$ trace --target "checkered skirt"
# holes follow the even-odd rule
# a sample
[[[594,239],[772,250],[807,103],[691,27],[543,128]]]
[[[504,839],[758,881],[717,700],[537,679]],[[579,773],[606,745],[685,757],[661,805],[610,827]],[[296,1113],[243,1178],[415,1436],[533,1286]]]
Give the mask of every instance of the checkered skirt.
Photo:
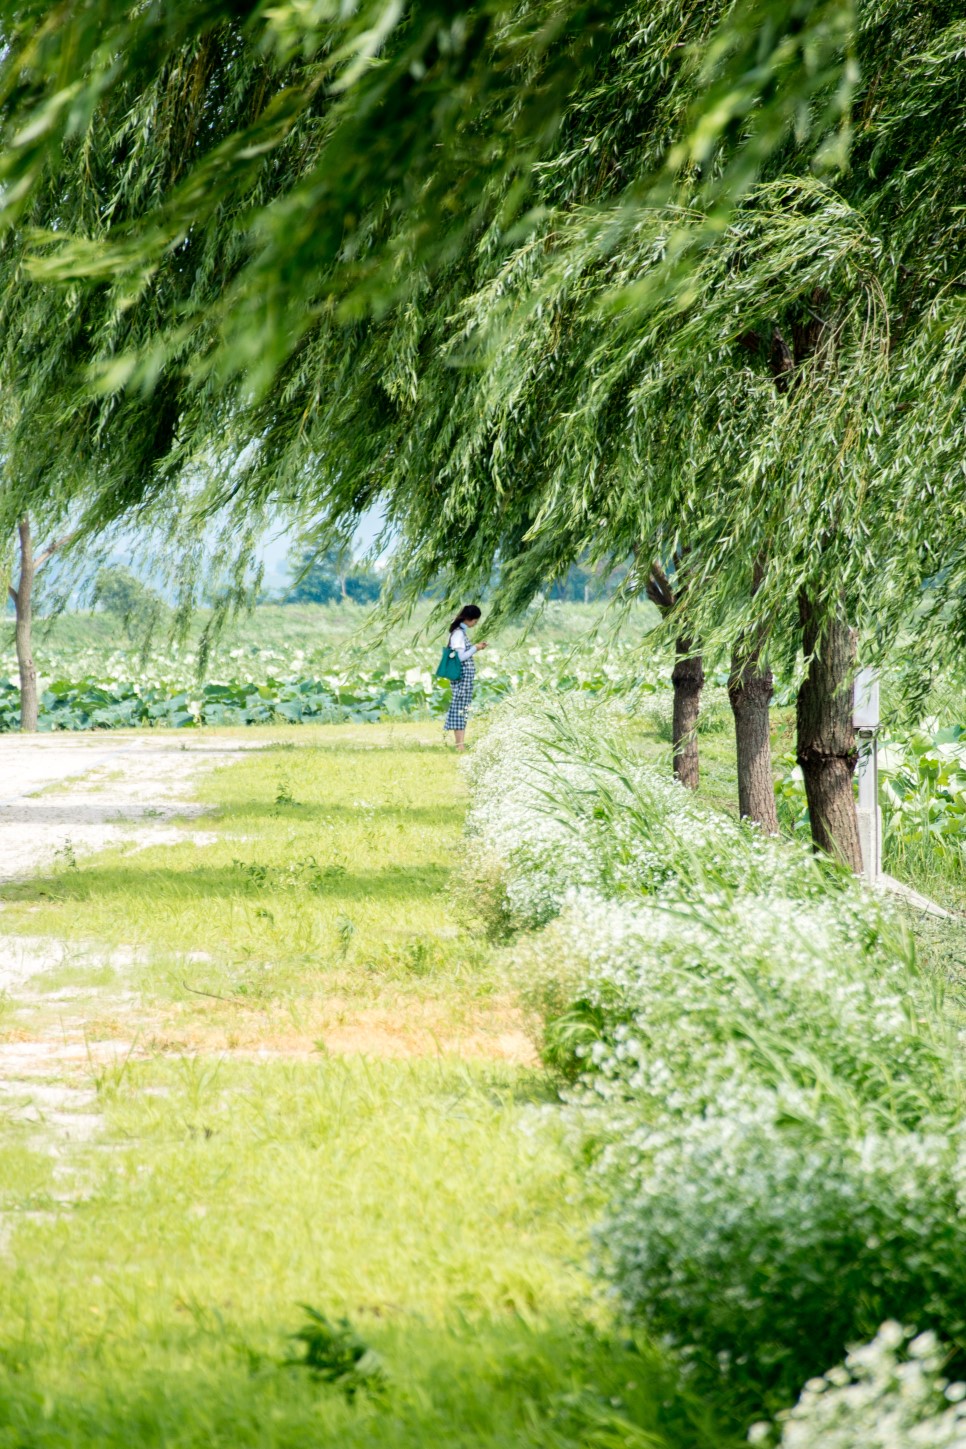
[[[472,656],[463,662],[461,679],[452,684],[451,702],[443,724],[444,730],[465,730],[472,700],[475,675],[475,664]]]

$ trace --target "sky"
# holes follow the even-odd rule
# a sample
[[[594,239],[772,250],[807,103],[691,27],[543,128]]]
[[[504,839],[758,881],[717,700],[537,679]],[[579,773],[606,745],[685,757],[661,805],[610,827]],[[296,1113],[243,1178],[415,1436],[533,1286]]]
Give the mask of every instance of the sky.
[[[289,575],[287,560],[289,552],[297,540],[297,530],[284,528],[275,534],[268,534],[256,552],[265,569],[264,586],[269,589],[277,589],[287,582]],[[357,555],[364,554],[370,548],[382,527],[383,519],[380,510],[372,509],[363,516],[354,536],[354,548]]]

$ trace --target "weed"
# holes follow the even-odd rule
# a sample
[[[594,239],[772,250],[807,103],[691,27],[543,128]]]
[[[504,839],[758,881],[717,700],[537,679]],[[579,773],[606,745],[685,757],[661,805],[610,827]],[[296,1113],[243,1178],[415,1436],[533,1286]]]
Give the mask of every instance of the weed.
[[[293,806],[297,804],[288,781],[284,777],[280,777],[278,783],[275,796],[275,806],[280,807]]]
[[[265,886],[269,876],[268,867],[254,862],[246,862],[233,857],[232,866],[243,874],[258,890]]]
[[[89,1043],[87,1044],[88,1066],[93,1085],[98,1097],[104,1099],[113,1098],[122,1090],[130,1068],[137,1041],[131,1043],[123,1057],[116,1057],[108,1063],[99,1062],[94,1059]]]
[[[356,930],[355,924],[351,918],[342,914],[337,920],[337,929],[340,945],[340,957],[344,962]]]
[[[318,1381],[337,1386],[351,1402],[362,1387],[371,1392],[381,1389],[385,1382],[385,1374],[381,1359],[359,1336],[344,1316],[333,1324],[325,1315],[308,1305],[302,1305],[308,1322],[291,1337],[302,1346],[301,1357],[285,1359],[285,1365],[307,1369]]]

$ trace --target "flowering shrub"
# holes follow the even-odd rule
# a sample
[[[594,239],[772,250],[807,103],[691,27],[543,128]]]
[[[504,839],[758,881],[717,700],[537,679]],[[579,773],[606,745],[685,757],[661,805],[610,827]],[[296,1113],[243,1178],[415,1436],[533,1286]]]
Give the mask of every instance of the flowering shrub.
[[[520,926],[538,926],[558,913],[568,892],[576,886],[593,887],[606,896],[679,895],[681,881],[761,890],[789,886],[800,896],[827,895],[829,875],[806,850],[791,857],[777,845],[713,811],[701,807],[664,772],[628,762],[619,726],[632,702],[626,696],[570,708],[548,709],[543,693],[526,691],[495,714],[466,766],[474,796],[466,826],[477,855],[501,863],[506,893]]]
[[[961,1353],[966,1346],[966,1220],[966,1134],[958,1040],[922,986],[909,945],[889,911],[856,881],[797,845],[772,840],[703,808],[683,788],[629,757],[616,710],[573,704],[547,712],[523,697],[501,708],[471,764],[473,853],[500,868],[507,901],[518,924],[543,928],[517,938],[512,954],[527,998],[542,1013],[544,1052],[575,1082],[573,1109],[608,1197],[596,1255],[624,1310],[677,1349],[695,1367],[786,1395],[888,1317],[938,1329]]]
[[[883,1324],[873,1341],[847,1354],[845,1362],[806,1384],[797,1405],[780,1418],[777,1441],[774,1427],[766,1423],[754,1425],[748,1441],[761,1445],[780,1444],[780,1449],[966,1449],[966,1384],[949,1382],[942,1372],[944,1355],[936,1338],[930,1331],[913,1337],[894,1320]]]

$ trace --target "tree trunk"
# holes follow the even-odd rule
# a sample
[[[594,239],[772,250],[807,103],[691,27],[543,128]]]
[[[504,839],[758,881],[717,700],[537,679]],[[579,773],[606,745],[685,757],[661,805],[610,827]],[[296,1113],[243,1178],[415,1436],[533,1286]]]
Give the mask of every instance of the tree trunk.
[[[767,640],[767,630],[762,623],[737,639],[733,652],[728,689],[735,727],[740,817],[756,821],[767,834],[777,834],[778,828],[770,749],[769,708],[773,690],[773,676],[770,669],[762,667],[761,656]],[[756,560],[753,574],[752,599],[758,592],[765,577],[765,558],[762,554]]]
[[[740,641],[733,652],[728,691],[734,719],[737,754],[739,814],[757,823],[767,834],[777,834],[778,828],[770,750],[769,708],[773,690],[773,676],[770,669],[761,667],[759,644],[748,654],[742,653]]]
[[[693,642],[685,636],[679,636],[676,642],[676,662],[672,673],[673,695],[673,723],[672,728],[674,773],[682,784],[693,790],[697,789],[699,781],[699,763],[697,733],[701,691],[704,681],[702,656],[693,652]]]
[[[24,517],[19,523],[20,559],[19,579],[17,588],[10,587],[9,592],[15,606],[15,639],[20,681],[20,728],[22,732],[35,732],[37,728],[39,707],[36,669],[32,654],[32,597],[36,568],[29,518]]]
[[[855,636],[841,612],[819,611],[804,592],[799,599],[804,653],[811,661],[797,698],[797,761],[803,770],[814,845],[834,856],[858,874],[863,870],[853,789],[853,775],[857,759],[853,721],[853,687],[856,653]]]

